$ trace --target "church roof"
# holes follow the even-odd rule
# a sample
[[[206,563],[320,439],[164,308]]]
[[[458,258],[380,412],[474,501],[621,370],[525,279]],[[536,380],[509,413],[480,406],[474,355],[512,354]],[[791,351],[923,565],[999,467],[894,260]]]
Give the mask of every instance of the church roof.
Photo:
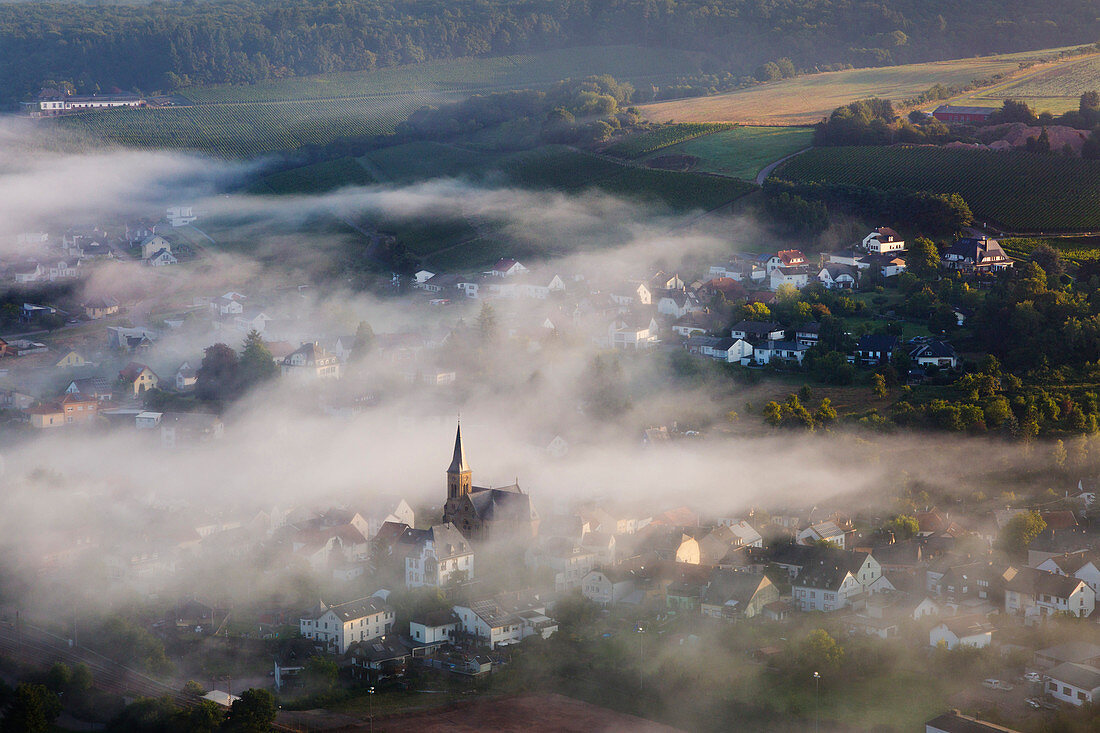
[[[470,471],[465,455],[461,435],[461,428],[459,424],[457,429],[453,456],[452,461],[448,469],[448,473],[458,473]]]
[[[530,521],[538,519],[538,515],[530,499],[529,495],[522,492],[517,483],[510,486],[495,488],[473,487],[469,498],[478,517],[484,521]]]

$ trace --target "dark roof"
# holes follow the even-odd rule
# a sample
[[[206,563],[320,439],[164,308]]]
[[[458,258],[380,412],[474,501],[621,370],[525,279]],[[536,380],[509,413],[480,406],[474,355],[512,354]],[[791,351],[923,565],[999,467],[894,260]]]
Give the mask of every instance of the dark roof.
[[[413,616],[410,620],[411,623],[417,623],[429,627],[438,627],[459,623],[459,618],[451,609],[447,608],[434,611]]]
[[[1100,669],[1091,666],[1069,662],[1065,662],[1046,672],[1047,676],[1062,683],[1078,688],[1091,691],[1100,688]]]
[[[939,113],[972,114],[988,116],[997,111],[997,108],[989,107],[965,106],[941,105],[934,110],[933,114]]]
[[[749,604],[758,591],[770,583],[765,576],[745,572],[729,570],[716,570],[712,575],[703,596],[705,602],[715,605],[725,605],[731,601],[735,602],[737,608],[742,609]]]
[[[410,649],[393,634],[374,639],[355,642],[349,645],[347,655],[374,663],[407,657],[410,653]]]
[[[918,346],[911,354],[911,358],[956,358],[956,352],[949,343],[942,341],[934,341],[929,343]]]
[[[928,721],[926,725],[929,729],[951,733],[1017,733],[1017,730],[982,721],[971,717],[962,715],[956,711],[950,711]]]
[[[857,346],[857,350],[862,351],[880,351],[884,352],[893,350],[897,342],[897,337],[889,334],[867,334],[860,337]]]
[[[402,543],[422,545],[428,541],[432,542],[438,559],[448,559],[463,555],[470,554],[472,551],[467,540],[453,524],[448,522],[440,525],[436,525],[426,530],[406,529],[402,538]]]
[[[145,365],[137,362],[130,362],[124,369],[119,372],[119,378],[129,381],[134,381],[144,370],[150,368]]]
[[[1032,595],[1048,595],[1066,599],[1083,581],[1077,578],[1064,576],[1027,567],[1021,567],[1013,578],[1006,585],[1006,589]]]
[[[538,519],[538,515],[534,508],[529,495],[522,492],[517,483],[510,486],[496,488],[472,487],[472,491],[468,496],[478,517],[483,520],[505,520],[528,521]]]
[[[741,331],[747,334],[765,334],[776,331],[783,330],[782,325],[776,322],[769,322],[749,321],[745,320],[737,323],[732,326],[731,331]]]

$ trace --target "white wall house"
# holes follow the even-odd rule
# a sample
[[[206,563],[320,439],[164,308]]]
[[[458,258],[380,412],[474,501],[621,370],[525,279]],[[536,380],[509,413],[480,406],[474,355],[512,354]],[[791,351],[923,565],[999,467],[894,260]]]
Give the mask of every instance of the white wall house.
[[[328,607],[322,603],[311,613],[300,618],[300,631],[303,637],[314,640],[328,652],[343,655],[353,642],[371,640],[389,633],[394,623],[394,612],[386,603],[374,596]]]
[[[611,568],[591,571],[582,579],[581,592],[588,599],[598,604],[606,606],[617,604],[635,592],[636,587],[635,576],[631,573]]]
[[[1061,701],[1080,706],[1100,699],[1100,669],[1089,665],[1067,662],[1054,667],[1045,674],[1045,689],[1053,697]]]
[[[987,647],[991,644],[993,627],[980,616],[966,616],[964,617],[953,617],[945,620],[930,630],[929,635],[929,643],[931,647],[936,647],[942,642],[950,649],[954,649],[960,646],[967,646],[979,648]]]
[[[482,600],[473,602],[468,606],[455,605],[453,610],[459,617],[463,631],[491,648],[515,643],[536,634],[548,639],[557,629],[557,622],[545,614],[545,604],[535,601]]]
[[[406,557],[405,578],[407,588],[426,587],[443,587],[458,581],[471,580],[474,576],[474,553],[469,543],[452,523],[445,523],[426,530],[406,530],[406,540],[412,543],[413,549]]]

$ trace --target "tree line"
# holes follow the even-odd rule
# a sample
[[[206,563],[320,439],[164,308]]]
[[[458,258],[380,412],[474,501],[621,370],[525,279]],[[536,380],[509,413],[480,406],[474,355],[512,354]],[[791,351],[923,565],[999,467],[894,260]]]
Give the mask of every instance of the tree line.
[[[87,5],[32,2],[0,5],[0,102],[11,104],[49,83],[70,86],[79,93],[120,90],[149,92],[210,83],[250,83],[261,79],[363,69],[466,56],[487,56],[589,45],[632,44],[698,51],[700,74],[728,72],[767,80],[796,70],[840,65],[871,66],[1084,43],[1100,36],[1100,22],[1089,0],[1053,0],[1041,4],[1023,0],[976,0],[964,4],[931,4],[914,0],[883,0],[869,5],[827,0],[808,5],[797,0],[688,0],[673,4],[648,0],[416,0],[281,0],[216,0],[212,2],[133,5]]]

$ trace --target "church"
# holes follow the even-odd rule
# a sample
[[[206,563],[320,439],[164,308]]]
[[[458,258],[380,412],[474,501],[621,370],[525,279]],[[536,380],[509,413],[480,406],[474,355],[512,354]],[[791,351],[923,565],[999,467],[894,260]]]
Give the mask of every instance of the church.
[[[523,492],[517,483],[507,486],[492,488],[472,486],[472,472],[466,459],[460,425],[457,430],[452,461],[447,471],[447,499],[444,510],[443,523],[451,522],[468,538],[479,541],[514,537],[532,538],[537,535],[540,520],[529,495]]]

